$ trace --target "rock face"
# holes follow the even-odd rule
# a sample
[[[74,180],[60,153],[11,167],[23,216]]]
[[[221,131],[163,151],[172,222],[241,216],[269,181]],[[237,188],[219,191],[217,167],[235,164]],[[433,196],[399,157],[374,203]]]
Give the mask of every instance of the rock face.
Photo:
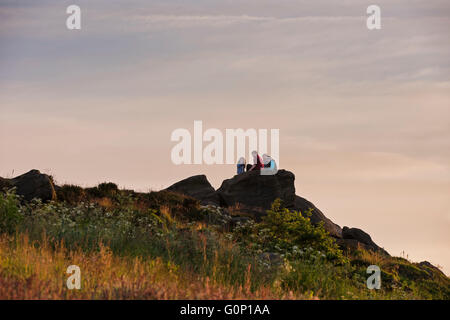
[[[353,245],[356,240],[358,243],[363,244],[363,248],[381,252],[385,254],[389,254],[386,251],[374,243],[369,234],[368,234],[362,230],[357,228],[349,228],[345,226],[344,226],[342,230],[342,238],[345,240],[351,240],[349,241],[344,241],[344,244],[345,243],[351,247],[355,246]]]
[[[340,238],[342,237],[342,230],[340,226],[334,223],[329,219],[312,203],[302,197],[296,196],[296,197],[293,209],[299,211],[303,213],[311,209],[311,215],[310,219],[313,224],[317,224],[320,222],[324,222],[324,227],[333,237]]]
[[[205,175],[197,175],[185,179],[178,182],[170,186],[165,190],[181,193],[192,197],[200,200],[201,204],[205,205],[209,204],[218,205],[220,204],[220,200],[219,196],[211,185],[207,179]]]
[[[264,211],[270,208],[272,203],[276,198],[280,198],[286,207],[293,207],[295,200],[295,192],[294,181],[295,177],[291,172],[284,170],[279,170],[276,175],[262,175],[257,171],[252,171],[237,175],[230,179],[224,180],[221,186],[217,191],[222,201],[222,205],[229,206],[239,203],[247,207],[260,208]]]
[[[15,187],[17,194],[22,196],[26,200],[30,200],[34,198],[38,198],[44,201],[51,200],[55,200],[56,196],[55,189],[52,180],[48,175],[40,173],[40,171],[36,170],[32,170],[24,174],[16,177],[12,179],[6,179],[2,178],[0,182],[2,184],[7,184],[11,187]]]

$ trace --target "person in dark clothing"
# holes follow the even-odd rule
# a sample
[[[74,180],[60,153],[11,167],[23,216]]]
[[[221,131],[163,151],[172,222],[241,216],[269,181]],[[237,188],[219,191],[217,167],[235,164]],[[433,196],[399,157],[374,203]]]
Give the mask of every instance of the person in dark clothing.
[[[264,166],[263,162],[261,158],[258,154],[257,151],[253,151],[252,153],[253,159],[253,165],[250,165],[252,166],[247,165],[247,171],[260,170],[264,167]]]

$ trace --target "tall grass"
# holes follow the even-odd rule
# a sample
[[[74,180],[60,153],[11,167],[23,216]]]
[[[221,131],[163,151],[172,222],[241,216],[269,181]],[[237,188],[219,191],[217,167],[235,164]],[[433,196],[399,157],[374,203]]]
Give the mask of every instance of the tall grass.
[[[166,262],[160,258],[125,257],[114,255],[110,248],[100,244],[97,251],[86,252],[80,249],[68,249],[62,241],[56,244],[46,237],[39,241],[31,241],[27,235],[21,234],[10,236],[3,234],[0,238],[0,299],[290,299],[296,299],[305,298],[301,295],[288,292],[277,291],[269,286],[261,286],[254,290],[250,290],[253,280],[248,272],[245,276],[244,285],[234,286],[225,283],[228,281],[218,281],[219,277],[202,277],[194,272],[187,272],[172,262]],[[81,290],[69,290],[66,285],[66,267],[75,264],[81,268]],[[217,259],[212,267],[218,274],[222,264]]]

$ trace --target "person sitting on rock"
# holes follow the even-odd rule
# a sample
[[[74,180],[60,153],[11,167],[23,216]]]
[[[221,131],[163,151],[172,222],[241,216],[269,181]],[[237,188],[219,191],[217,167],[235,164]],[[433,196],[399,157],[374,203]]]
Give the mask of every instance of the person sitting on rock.
[[[245,157],[241,157],[238,161],[237,166],[237,173],[238,175],[244,173],[246,162],[244,158]]]
[[[264,166],[261,170],[261,174],[264,175],[273,175],[277,173],[277,168],[275,160],[272,159],[269,155],[265,154],[263,156],[263,164]]]
[[[248,164],[247,167],[247,171],[260,170],[264,167],[261,157],[258,155],[257,151],[253,151],[252,153],[253,159],[253,165]]]

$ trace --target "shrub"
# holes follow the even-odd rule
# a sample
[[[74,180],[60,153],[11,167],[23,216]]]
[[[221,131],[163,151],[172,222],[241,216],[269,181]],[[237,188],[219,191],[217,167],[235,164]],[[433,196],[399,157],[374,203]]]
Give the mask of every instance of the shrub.
[[[147,207],[159,210],[162,208],[169,208],[174,217],[180,220],[191,221],[199,221],[204,219],[205,215],[201,208],[199,200],[193,198],[182,194],[165,190],[156,192],[152,192],[145,194],[139,194],[138,199],[141,202]]]
[[[103,196],[108,196],[115,195],[118,191],[118,186],[114,183],[110,182],[108,183],[104,182],[106,183],[100,183],[97,188],[102,195]]]
[[[342,263],[346,261],[340,249],[333,239],[324,228],[323,224],[313,225],[310,220],[311,211],[305,213],[306,217],[297,211],[292,211],[281,207],[281,200],[278,199],[273,202],[271,210],[267,210],[267,216],[263,218],[262,222],[257,224],[251,223],[236,229],[235,237],[260,252],[277,252],[291,260],[315,257],[337,262]]]
[[[97,198],[109,197],[113,197],[119,192],[118,187],[115,183],[111,183],[103,182],[105,183],[100,183],[97,187],[87,188],[85,190],[90,197]]]
[[[73,185],[64,185],[56,189],[57,197],[58,201],[64,201],[70,204],[75,204],[85,199],[86,195],[84,189],[79,186]]]
[[[0,193],[0,231],[1,233],[5,232],[10,233],[14,233],[17,227],[22,220],[22,214],[21,214],[19,197],[12,191],[8,191],[5,193]]]

